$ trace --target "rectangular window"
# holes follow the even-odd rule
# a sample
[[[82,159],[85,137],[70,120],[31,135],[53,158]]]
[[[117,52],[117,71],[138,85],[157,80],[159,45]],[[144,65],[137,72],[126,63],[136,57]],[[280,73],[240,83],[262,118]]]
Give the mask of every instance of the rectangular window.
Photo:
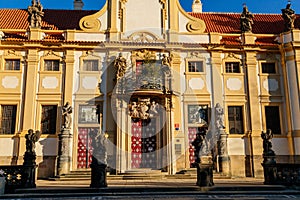
[[[1,112],[0,129],[0,134],[14,134],[15,132],[16,118],[17,106],[15,105],[1,105]]]
[[[188,123],[191,124],[207,125],[208,123],[208,105],[188,105]]]
[[[262,73],[275,74],[276,72],[276,68],[275,63],[261,63],[262,71]]]
[[[97,112],[97,106],[93,105],[80,105],[79,108],[79,123],[84,124],[94,124],[98,123]]]
[[[203,61],[188,61],[188,72],[204,72],[203,63]]]
[[[98,69],[98,62],[99,64],[98,60],[84,60],[83,63],[83,70],[86,71],[98,71],[99,67]]]
[[[44,65],[44,70],[47,71],[59,71],[59,60],[45,60],[44,63],[45,67]]]
[[[226,62],[225,65],[226,69],[226,73],[240,73],[240,63],[238,62]]]
[[[56,133],[56,129],[57,113],[57,106],[55,105],[43,105],[42,107],[41,124],[41,130],[42,134],[54,134]]]
[[[281,134],[280,118],[279,107],[280,106],[265,106],[265,110],[266,124],[266,129],[271,129],[273,134]]]
[[[230,134],[243,134],[244,132],[243,121],[242,106],[228,106],[228,112],[229,130]]]
[[[5,70],[20,70],[20,60],[18,59],[6,59],[5,62]]]

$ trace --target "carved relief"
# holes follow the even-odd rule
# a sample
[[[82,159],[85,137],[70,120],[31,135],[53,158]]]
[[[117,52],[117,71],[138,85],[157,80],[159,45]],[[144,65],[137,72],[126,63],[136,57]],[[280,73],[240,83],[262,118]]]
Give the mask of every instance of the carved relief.
[[[132,53],[132,57],[135,57],[137,61],[138,60],[155,60],[156,58],[156,53],[155,51],[145,50],[147,49],[143,49],[138,51],[133,51]]]
[[[129,36],[128,37],[129,40],[137,42],[155,42],[159,40],[157,36],[149,32],[136,32],[134,33]]]
[[[240,56],[231,52],[227,54],[226,54],[224,59],[229,59],[227,58],[236,59],[240,61],[242,59],[239,57]]]
[[[146,120],[150,118],[151,117],[158,115],[160,111],[160,105],[154,100],[151,102],[150,98],[138,98],[138,101],[132,101],[129,105],[129,114],[132,119],[139,119]]]

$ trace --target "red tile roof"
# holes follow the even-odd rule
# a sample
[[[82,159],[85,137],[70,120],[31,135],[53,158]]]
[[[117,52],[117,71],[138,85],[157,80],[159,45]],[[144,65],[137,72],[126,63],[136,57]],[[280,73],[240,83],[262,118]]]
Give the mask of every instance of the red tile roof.
[[[81,18],[87,15],[90,15],[98,11],[86,10],[51,10],[45,9],[43,18],[42,27],[46,29],[58,30],[75,29],[79,29],[79,22]],[[28,15],[27,10],[15,9],[0,9],[0,29],[27,29],[29,25],[28,20]]]
[[[90,15],[98,11],[89,10],[91,11],[83,10],[51,10],[45,9],[44,12],[42,27],[46,29],[58,30],[75,29],[79,30],[79,20],[84,16]],[[197,18],[204,20],[206,27],[206,32],[231,33],[240,33],[240,13],[188,13]],[[284,26],[284,22],[282,18],[281,14],[254,14],[253,33],[264,34],[277,34],[283,32]],[[27,10],[23,9],[0,9],[0,29],[27,29],[29,25],[28,20],[27,22],[28,16]],[[297,15],[295,22],[295,28],[300,28],[300,15]]]
[[[194,17],[204,20],[206,27],[206,32],[230,33],[240,33],[240,19],[241,13],[188,13]],[[252,26],[252,32],[258,34],[278,34],[284,31],[284,22],[281,14],[254,14],[254,23]],[[296,15],[295,28],[300,28],[300,15]]]

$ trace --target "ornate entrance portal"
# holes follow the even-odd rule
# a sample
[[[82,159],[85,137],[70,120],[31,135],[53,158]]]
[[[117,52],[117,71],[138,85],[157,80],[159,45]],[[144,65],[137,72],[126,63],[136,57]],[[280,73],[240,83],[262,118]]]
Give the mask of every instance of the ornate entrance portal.
[[[156,123],[156,119],[150,119],[150,122],[145,122],[141,120],[135,121],[137,122],[132,121],[132,125],[131,148],[132,152],[131,157],[132,155],[131,162],[131,168],[146,168],[157,169],[157,146]]]

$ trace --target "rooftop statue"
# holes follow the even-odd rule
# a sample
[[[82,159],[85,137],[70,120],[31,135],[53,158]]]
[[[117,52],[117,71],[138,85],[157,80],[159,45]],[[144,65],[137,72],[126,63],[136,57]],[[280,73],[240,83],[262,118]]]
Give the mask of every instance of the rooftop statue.
[[[296,16],[295,17],[295,12],[292,8],[291,10],[291,3],[289,2],[286,7],[285,9],[281,9],[282,13],[282,16],[284,20],[285,24],[285,31],[289,31],[293,29],[294,27],[294,23]]]
[[[252,32],[252,27],[254,15],[248,11],[248,9],[246,5],[244,5],[242,15],[241,13],[240,22],[240,28],[243,33],[248,32]]]
[[[42,17],[44,16],[43,7],[40,2],[40,0],[32,0],[32,5],[28,7],[28,15],[29,13],[28,19],[30,26],[30,27],[35,28],[41,28],[42,24]]]

